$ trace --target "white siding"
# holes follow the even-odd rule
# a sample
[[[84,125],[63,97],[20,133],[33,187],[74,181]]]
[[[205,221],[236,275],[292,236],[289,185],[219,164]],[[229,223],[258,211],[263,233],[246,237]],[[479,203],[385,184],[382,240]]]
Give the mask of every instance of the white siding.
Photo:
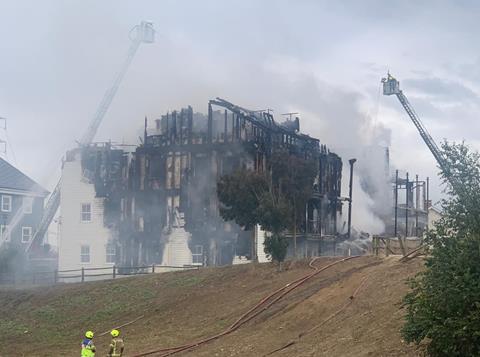
[[[178,228],[172,228],[172,230],[165,245],[163,253],[162,265],[177,266],[192,265],[192,254],[188,246],[188,242],[190,238],[190,234],[184,230],[185,229],[180,227]]]
[[[267,258],[266,254],[264,251],[264,243],[266,235],[266,231],[262,230],[260,226],[256,224],[255,229],[255,236],[256,240],[257,252],[258,262],[261,263],[269,262],[272,260],[268,258]]]
[[[108,266],[106,259],[106,246],[112,233],[103,225],[103,220],[104,198],[95,198],[95,190],[93,184],[88,183],[86,179],[82,177],[80,156],[77,152],[75,161],[65,162],[62,170],[61,187],[59,250],[59,270],[74,269],[79,269],[82,267],[101,267]],[[81,222],[81,211],[82,203],[91,203],[91,222]],[[90,245],[90,263],[81,263],[80,259],[81,245]]]

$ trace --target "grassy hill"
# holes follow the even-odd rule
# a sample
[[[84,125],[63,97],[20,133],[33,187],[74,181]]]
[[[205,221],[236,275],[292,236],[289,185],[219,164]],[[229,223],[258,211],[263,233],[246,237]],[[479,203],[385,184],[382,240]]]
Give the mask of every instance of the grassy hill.
[[[176,346],[216,334],[224,330],[259,300],[276,289],[312,271],[305,260],[292,263],[286,263],[286,271],[279,272],[270,264],[246,265],[159,274],[80,284],[71,284],[11,291],[0,290],[0,356],[78,356],[84,331],[92,329],[98,335],[102,332],[144,316],[134,323],[122,328],[128,357],[154,349]],[[190,351],[179,353],[180,356],[263,356],[293,341],[292,345],[270,355],[282,356],[416,356],[415,348],[402,342],[399,332],[402,322],[401,299],[408,288],[404,280],[421,270],[422,262],[419,258],[402,264],[396,257],[385,258],[361,257],[338,264],[322,272],[241,327],[237,331]],[[109,339],[108,335],[95,338],[99,356],[105,356]],[[334,258],[320,258],[314,265],[323,266],[335,260]],[[356,296],[352,301],[349,297],[358,289]],[[297,336],[311,330],[302,337]]]

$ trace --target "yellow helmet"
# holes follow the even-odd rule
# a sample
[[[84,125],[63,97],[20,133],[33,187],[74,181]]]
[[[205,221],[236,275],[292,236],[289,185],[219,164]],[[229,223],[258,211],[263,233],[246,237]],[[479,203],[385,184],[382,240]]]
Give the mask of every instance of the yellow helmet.
[[[119,330],[115,329],[114,328],[111,332],[112,337],[118,337],[120,333]]]
[[[85,333],[85,337],[91,339],[94,337],[94,333],[92,331],[88,331]]]

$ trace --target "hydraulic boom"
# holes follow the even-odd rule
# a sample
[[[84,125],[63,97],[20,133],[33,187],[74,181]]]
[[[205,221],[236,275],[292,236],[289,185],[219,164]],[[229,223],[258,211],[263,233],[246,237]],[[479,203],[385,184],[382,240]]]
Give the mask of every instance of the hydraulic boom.
[[[87,146],[92,142],[101,123],[125,75],[141,43],[153,43],[155,33],[152,22],[142,21],[139,25],[135,26],[130,32],[134,34],[131,45],[127,53],[127,56],[120,70],[117,74],[112,84],[105,93],[89,125],[80,142],[80,146]],[[46,204],[42,218],[33,238],[27,248],[28,251],[33,244],[38,239],[42,240],[60,205],[60,193],[61,181],[59,181],[55,187]]]
[[[448,172],[448,167],[445,159],[441,151],[414,110],[404,93],[400,90],[399,81],[388,73],[386,78],[382,78],[383,88],[383,94],[388,96],[391,95],[396,95],[405,110],[411,119],[425,143],[430,150],[443,172]],[[460,185],[451,178],[448,178],[455,192],[459,195]]]

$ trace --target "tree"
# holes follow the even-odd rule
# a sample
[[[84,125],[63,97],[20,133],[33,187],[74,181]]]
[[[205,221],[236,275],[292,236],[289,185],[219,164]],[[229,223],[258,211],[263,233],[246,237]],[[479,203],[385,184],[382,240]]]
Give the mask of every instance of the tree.
[[[406,296],[404,301],[407,308],[406,322],[401,332],[408,342],[428,342],[427,353],[432,356],[480,356],[480,165],[479,154],[470,150],[464,143],[458,144],[444,143],[442,147],[447,161],[446,170],[441,172],[441,176],[447,187],[448,198],[442,201],[444,216],[428,234],[426,241],[430,248],[430,255],[426,258],[425,269],[410,282],[412,290]],[[456,195],[448,180],[453,178],[459,188]]]
[[[288,240],[282,233],[291,225],[292,219],[292,208],[284,197],[278,195],[274,195],[270,189],[262,195],[258,209],[258,222],[264,230],[272,233],[264,239],[264,252],[274,261],[278,263],[280,268],[282,263],[286,257],[288,245]]]
[[[266,238],[264,244],[264,250],[267,255],[273,259],[271,260],[278,262],[279,266],[279,269],[281,269],[281,264],[285,259],[287,251],[288,245],[288,239],[284,236],[280,234],[274,233]]]
[[[223,204],[220,208],[220,214],[222,218],[228,221],[233,220],[240,226],[247,230],[251,229],[259,220],[257,210],[260,204],[261,198],[268,189],[268,183],[265,176],[256,173],[252,171],[242,169],[236,171],[229,175],[222,176],[217,184],[217,194],[219,201]]]
[[[274,181],[274,185],[278,187],[280,194],[285,197],[292,209],[292,218],[289,222],[288,228],[293,232],[294,248],[294,253],[296,258],[297,252],[297,233],[298,227],[304,220],[306,206],[313,193],[313,187],[315,178],[318,173],[318,161],[313,157],[307,158],[294,155],[284,150],[273,153],[272,158],[272,176]]]
[[[244,169],[236,171],[232,174],[223,176],[218,183],[217,188],[218,197],[221,203],[220,214],[226,220],[233,220],[238,224],[246,229],[252,228],[255,224],[259,224],[263,229],[272,233],[265,245],[265,252],[280,264],[285,258],[289,241],[282,235],[286,229],[292,229],[294,233],[294,242],[296,246],[296,232],[298,224],[304,217],[304,210],[313,190],[313,183],[316,173],[315,159],[308,160],[283,150],[274,152],[269,162],[270,170],[262,174]]]
[[[228,221],[232,220],[245,230],[250,230],[259,222],[258,209],[262,196],[268,189],[268,183],[265,177],[252,171],[243,169],[235,171],[231,174],[222,176],[217,184],[217,195],[221,204],[220,209],[220,214],[224,220]],[[256,260],[255,253],[255,242],[254,235],[252,235],[251,244],[251,256],[252,260]]]

